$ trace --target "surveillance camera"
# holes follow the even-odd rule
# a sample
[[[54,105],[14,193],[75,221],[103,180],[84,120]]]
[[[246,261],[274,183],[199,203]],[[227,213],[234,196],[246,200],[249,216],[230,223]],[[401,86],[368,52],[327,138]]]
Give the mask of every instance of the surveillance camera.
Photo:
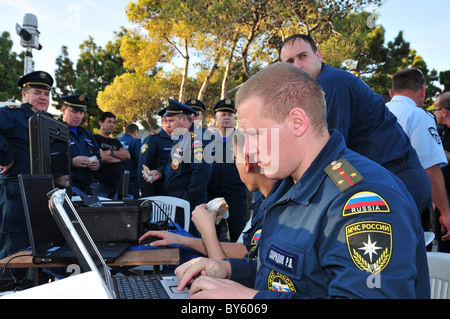
[[[39,36],[40,32],[37,29],[38,25],[37,18],[34,14],[26,13],[23,19],[23,27],[16,23],[16,30],[17,34],[21,37],[21,45],[26,48],[34,48],[40,50],[43,48],[39,43]]]

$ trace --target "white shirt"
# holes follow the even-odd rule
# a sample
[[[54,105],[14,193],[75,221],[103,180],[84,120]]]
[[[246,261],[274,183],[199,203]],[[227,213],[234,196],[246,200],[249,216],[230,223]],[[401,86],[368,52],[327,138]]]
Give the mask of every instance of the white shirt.
[[[391,101],[386,104],[389,109],[397,118],[398,122],[409,137],[412,145],[415,149],[418,155],[420,161],[424,169],[437,165],[440,167],[446,166],[448,163],[446,158],[441,140],[436,127],[436,123],[433,114],[417,106],[411,98],[397,95],[393,97]]]

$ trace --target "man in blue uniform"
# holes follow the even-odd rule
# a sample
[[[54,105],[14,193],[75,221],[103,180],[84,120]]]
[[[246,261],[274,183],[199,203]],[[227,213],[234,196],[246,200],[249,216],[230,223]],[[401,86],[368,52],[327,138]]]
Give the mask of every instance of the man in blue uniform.
[[[206,163],[203,156],[203,146],[202,137],[197,135],[192,122],[191,115],[195,110],[179,102],[169,99],[169,104],[166,110],[165,116],[167,120],[169,129],[172,129],[172,137],[178,137],[173,146],[171,152],[171,160],[160,170],[152,170],[149,175],[154,176],[154,181],[160,178],[164,178],[164,185],[168,195],[184,199],[188,201],[192,210],[198,205],[202,204],[207,202],[207,184],[211,175],[211,164]],[[199,235],[192,222],[191,227],[189,231],[194,235]]]
[[[203,122],[204,114],[206,110],[206,107],[203,102],[197,99],[188,99],[184,104],[190,107],[195,111],[192,115],[191,117],[194,124],[195,125],[199,127],[203,127]]]
[[[125,133],[119,139],[125,149],[127,149],[130,155],[130,159],[121,162],[121,174],[119,184],[119,199],[123,198],[122,197],[122,192],[124,171],[129,171],[128,194],[132,196],[136,199],[140,197],[139,187],[138,172],[139,161],[140,155],[141,145],[141,141],[138,137],[139,133],[139,128],[136,124],[132,123],[127,125],[125,129]]]
[[[98,170],[101,164],[100,150],[91,132],[88,131],[80,126],[83,119],[87,104],[89,100],[84,94],[74,94],[76,95],[65,96],[61,97],[64,101],[61,109],[63,116],[63,121],[66,122],[69,128],[71,171],[71,185],[87,195],[93,195],[91,185],[94,181],[94,172]]]
[[[208,201],[220,197],[224,197],[229,207],[229,216],[226,221],[229,228],[229,240],[234,243],[239,237],[246,224],[247,218],[247,205],[246,186],[242,181],[236,167],[233,146],[233,138],[235,130],[235,102],[231,99],[224,99],[217,102],[214,109],[216,123],[218,130],[211,136],[207,136],[212,133],[208,130],[204,134],[204,140],[211,139],[207,147],[207,154],[211,149],[211,158],[214,160],[211,178],[208,185]]]
[[[169,128],[167,124],[167,120],[164,116],[166,113],[166,107],[158,112],[158,115],[162,117],[162,127],[158,132],[149,135],[142,144],[139,161],[139,167],[138,171],[139,175],[139,183],[142,197],[157,196],[163,196],[167,195],[164,185],[164,179],[159,179],[153,183],[149,183],[145,181],[141,173],[144,165],[145,165],[152,170],[162,170],[165,165],[169,162],[173,143],[171,136],[172,129]]]
[[[263,169],[266,177],[283,180],[271,199],[277,198],[276,202],[268,208],[258,244],[256,262],[248,259],[214,260],[201,258],[182,265],[174,271],[180,279],[179,289],[202,273],[191,285],[190,292],[193,298],[423,298],[430,297],[428,269],[424,239],[419,212],[407,189],[399,179],[384,168],[363,156],[346,148],[342,134],[336,130],[329,131],[326,122],[326,104],[321,88],[307,73],[287,63],[276,63],[259,72],[248,80],[237,92],[236,101],[240,127],[246,135],[245,152]],[[280,141],[277,150],[271,143],[272,135],[277,135]]]
[[[29,246],[29,240],[17,174],[31,174],[30,161],[29,119],[34,113],[47,110],[49,105],[51,88],[53,84],[53,79],[47,72],[35,71],[21,77],[18,82],[18,86],[22,89],[22,104],[18,106],[9,106],[0,108],[0,232],[0,259]]]
[[[324,92],[328,110],[327,121],[329,129],[338,129],[344,136],[347,146],[352,150],[380,164],[393,173],[403,181],[417,204],[419,211],[424,211],[428,206],[431,196],[431,183],[419,160],[417,155],[408,138],[394,116],[385,105],[383,98],[377,94],[360,79],[348,72],[331,67],[322,63],[322,56],[312,38],[306,35],[296,34],[286,39],[280,51],[280,60],[294,65],[302,69],[312,76],[319,84]]]

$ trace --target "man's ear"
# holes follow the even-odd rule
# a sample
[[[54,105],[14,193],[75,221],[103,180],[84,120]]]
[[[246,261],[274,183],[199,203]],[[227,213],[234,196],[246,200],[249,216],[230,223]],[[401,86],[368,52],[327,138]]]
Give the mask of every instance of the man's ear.
[[[249,173],[251,171],[253,164],[254,163],[250,163],[249,158],[246,154],[245,156],[244,154],[245,166],[246,173]]]
[[[293,108],[289,113],[288,117],[292,126],[295,135],[298,136],[302,136],[306,130],[309,124],[309,119],[305,111],[301,108]]]

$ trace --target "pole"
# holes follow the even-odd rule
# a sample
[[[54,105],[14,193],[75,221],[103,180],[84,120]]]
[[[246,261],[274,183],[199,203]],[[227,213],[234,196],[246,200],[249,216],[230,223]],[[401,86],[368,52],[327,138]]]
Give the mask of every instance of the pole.
[[[27,46],[26,51],[24,65],[24,75],[33,72],[33,61],[32,48],[28,47]]]

